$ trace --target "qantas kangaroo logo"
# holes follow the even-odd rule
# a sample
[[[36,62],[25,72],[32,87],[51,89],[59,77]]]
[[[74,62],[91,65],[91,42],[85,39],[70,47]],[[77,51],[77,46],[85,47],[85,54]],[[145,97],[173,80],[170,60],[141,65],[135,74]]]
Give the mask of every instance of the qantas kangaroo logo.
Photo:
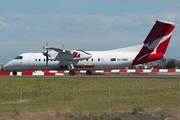
[[[80,58],[80,53],[78,53],[73,57],[76,58]]]
[[[148,43],[144,45],[146,47],[150,50],[154,50],[153,45],[152,47],[152,43],[150,46],[150,43]]]
[[[154,50],[155,48],[158,44],[159,43],[160,44],[165,41],[170,37],[171,37],[172,33],[172,32],[166,36],[159,38],[155,40],[150,44],[151,43],[147,43],[143,46],[146,47],[150,50]]]
[[[156,48],[163,42],[167,40],[168,38],[172,36],[172,32],[167,35],[163,37],[159,38],[155,40],[150,44],[151,43],[147,43],[143,46],[149,49],[149,52],[138,59],[139,62],[142,58],[143,58],[151,54],[151,52],[154,52],[152,51],[156,52]]]

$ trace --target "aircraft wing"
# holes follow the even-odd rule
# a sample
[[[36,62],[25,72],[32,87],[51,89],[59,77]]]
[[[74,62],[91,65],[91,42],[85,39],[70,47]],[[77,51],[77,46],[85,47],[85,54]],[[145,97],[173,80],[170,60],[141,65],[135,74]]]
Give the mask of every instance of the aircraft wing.
[[[69,59],[76,60],[82,60],[91,58],[93,56],[89,53],[85,52],[81,50],[71,50],[73,51],[69,50],[66,50],[58,48],[50,47],[43,47],[43,49],[47,49],[56,51],[57,52],[62,53],[62,55],[60,55],[66,59],[71,60]]]
[[[76,55],[78,53],[74,51],[66,50],[62,49],[53,47],[43,47],[43,49],[47,49],[56,51],[57,52],[68,53]]]

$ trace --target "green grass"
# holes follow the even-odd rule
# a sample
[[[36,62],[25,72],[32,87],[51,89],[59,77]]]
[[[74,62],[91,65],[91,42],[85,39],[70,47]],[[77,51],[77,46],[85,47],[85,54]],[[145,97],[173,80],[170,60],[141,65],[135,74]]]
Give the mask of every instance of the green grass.
[[[2,77],[0,80],[0,113],[9,113],[9,94],[7,89],[12,88],[10,95],[11,99],[11,112],[17,111],[21,113],[26,112],[34,112],[42,110],[41,101],[42,93],[40,88],[44,88],[43,93],[43,110],[55,110],[55,111],[68,109],[73,111],[73,93],[72,86],[74,89],[74,113],[80,113],[84,111],[99,113],[105,112],[108,113],[108,94],[107,85],[109,88],[109,98],[110,104],[109,109],[111,113],[126,112],[132,112],[134,108],[143,108],[142,95],[142,89],[141,85],[144,85],[144,112],[152,112],[159,108],[160,108],[166,111],[177,111],[178,109],[177,100],[178,102],[177,93],[177,85],[180,81],[179,79],[153,79],[123,78],[35,78],[7,77]],[[22,98],[23,102],[19,102],[20,100],[20,94],[22,91]]]

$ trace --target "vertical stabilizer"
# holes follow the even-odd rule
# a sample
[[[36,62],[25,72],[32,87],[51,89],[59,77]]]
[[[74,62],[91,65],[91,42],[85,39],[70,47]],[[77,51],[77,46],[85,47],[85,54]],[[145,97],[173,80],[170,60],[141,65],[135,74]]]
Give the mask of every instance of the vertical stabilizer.
[[[165,55],[166,50],[167,48],[172,35],[172,33],[175,27],[175,24],[170,22],[163,21],[157,20],[155,24],[147,37],[144,42],[144,45],[137,56],[135,58],[132,64],[133,65],[135,65],[140,64],[157,60],[162,59]]]

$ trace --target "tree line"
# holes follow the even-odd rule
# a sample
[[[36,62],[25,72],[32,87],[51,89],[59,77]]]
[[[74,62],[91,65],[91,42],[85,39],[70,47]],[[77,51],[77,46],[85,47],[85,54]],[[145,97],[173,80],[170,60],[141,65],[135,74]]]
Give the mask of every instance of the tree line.
[[[180,63],[179,63],[176,61],[172,59],[173,60],[170,60],[166,63],[160,63],[154,66],[154,69],[180,69]]]

